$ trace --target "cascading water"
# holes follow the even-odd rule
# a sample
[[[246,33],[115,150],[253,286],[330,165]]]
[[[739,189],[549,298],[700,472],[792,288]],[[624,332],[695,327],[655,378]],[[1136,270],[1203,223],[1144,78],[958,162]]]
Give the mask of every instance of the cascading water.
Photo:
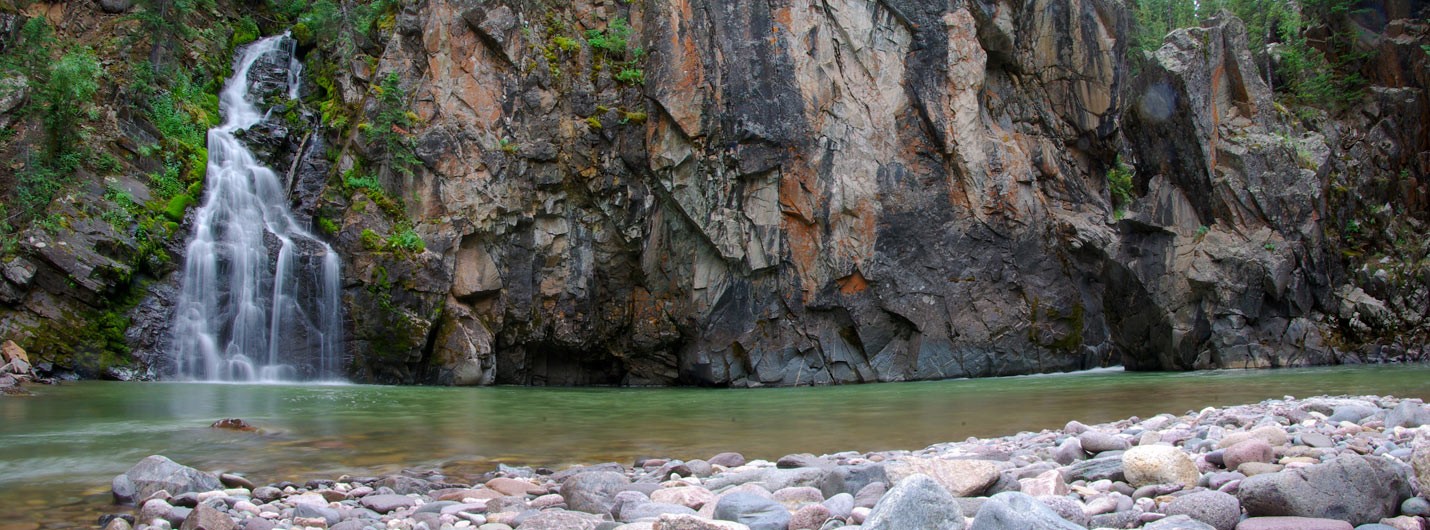
[[[256,63],[278,59],[287,60],[287,95],[294,98],[300,64],[292,56],[291,40],[284,35],[262,39],[244,48],[219,97],[225,123],[208,131],[208,157],[205,198],[194,219],[192,238],[187,247],[180,296],[175,310],[173,332],[176,375],[182,379],[216,381],[283,381],[340,379],[341,308],[339,304],[340,262],[334,250],[297,221],[287,205],[286,189],[272,170],[262,165],[236,136],[242,131],[262,122],[266,115],[251,101],[249,73]]]

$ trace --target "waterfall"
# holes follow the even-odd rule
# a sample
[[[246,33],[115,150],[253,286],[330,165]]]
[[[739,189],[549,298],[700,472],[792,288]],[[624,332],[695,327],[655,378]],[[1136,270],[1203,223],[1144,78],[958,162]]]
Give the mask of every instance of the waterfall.
[[[292,54],[291,38],[283,35],[262,39],[244,48],[220,94],[220,109],[226,121],[207,132],[208,156],[204,199],[194,218],[181,279],[181,289],[174,316],[173,357],[177,378],[191,380],[264,382],[341,379],[340,261],[333,249],[297,220],[287,205],[286,190],[273,170],[262,165],[236,136],[265,119],[265,114],[251,99],[250,70],[261,61],[286,61],[286,96],[295,98],[300,65]]]

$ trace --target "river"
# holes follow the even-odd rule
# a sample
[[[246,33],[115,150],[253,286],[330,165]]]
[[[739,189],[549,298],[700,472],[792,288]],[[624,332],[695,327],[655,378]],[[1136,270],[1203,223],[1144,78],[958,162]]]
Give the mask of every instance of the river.
[[[453,481],[494,469],[496,462],[549,466],[614,461],[629,464],[638,457],[706,458],[720,451],[739,451],[751,458],[773,459],[788,453],[918,449],[934,443],[1060,427],[1071,418],[1090,423],[1290,396],[1303,397],[1324,394],[1373,394],[1430,399],[1430,365],[1172,373],[1135,373],[1107,370],[1058,375],[812,388],[755,389],[483,388],[84,382],[28,387],[36,396],[0,398],[0,530],[22,530],[92,525],[100,514],[124,509],[108,505],[108,480],[147,455],[160,454],[201,469],[239,472],[257,483],[394,472],[406,467],[442,468]],[[210,429],[210,422],[239,417],[262,429],[257,433]]]

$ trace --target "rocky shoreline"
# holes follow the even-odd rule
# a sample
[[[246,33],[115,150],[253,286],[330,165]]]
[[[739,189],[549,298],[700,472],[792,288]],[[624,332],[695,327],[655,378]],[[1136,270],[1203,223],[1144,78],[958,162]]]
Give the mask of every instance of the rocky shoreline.
[[[1088,425],[1073,420],[1061,429],[935,445],[919,451],[788,455],[775,461],[748,461],[738,453],[722,453],[703,460],[642,459],[629,466],[614,463],[580,466],[559,471],[502,465],[473,483],[455,483],[435,472],[410,471],[395,475],[277,483],[260,487],[240,475],[211,475],[153,455],[112,481],[116,501],[136,506],[130,512],[105,515],[98,523],[107,530],[263,530],[290,528],[405,530],[474,528],[484,530],[696,530],[717,529],[786,530],[843,528],[869,530],[1142,528],[1152,530],[1425,530],[1430,510],[1423,485],[1430,484],[1430,409],[1419,400],[1374,396],[1323,397],[1269,400],[1260,403]]]

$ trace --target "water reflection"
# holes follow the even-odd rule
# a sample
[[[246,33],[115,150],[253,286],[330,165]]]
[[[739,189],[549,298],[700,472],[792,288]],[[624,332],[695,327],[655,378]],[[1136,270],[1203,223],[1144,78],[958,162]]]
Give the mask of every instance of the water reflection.
[[[39,498],[77,503],[84,492],[102,493],[109,479],[148,454],[161,454],[203,469],[241,471],[262,482],[352,473],[387,473],[405,466],[430,466],[475,473],[490,470],[494,461],[554,466],[580,462],[629,461],[638,456],[705,457],[728,449],[757,458],[774,458],[788,453],[921,448],[933,443],[1059,427],[1071,418],[1091,423],[1162,412],[1180,413],[1208,406],[1252,402],[1285,395],[1380,394],[1430,398],[1430,367],[1413,366],[1154,374],[1097,372],[1073,375],[795,389],[727,390],[697,389],[607,389],[449,388],[92,382],[36,388],[34,398],[0,400],[0,513],[34,513],[26,504]],[[243,418],[263,430],[255,433],[209,429],[210,422],[227,417]]]

